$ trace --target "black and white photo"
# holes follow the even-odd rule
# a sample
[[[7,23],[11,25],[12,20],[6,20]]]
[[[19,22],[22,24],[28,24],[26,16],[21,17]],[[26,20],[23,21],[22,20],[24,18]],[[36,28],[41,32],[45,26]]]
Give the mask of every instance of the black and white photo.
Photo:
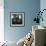
[[[24,12],[11,12],[10,15],[10,22],[11,26],[24,26]]]

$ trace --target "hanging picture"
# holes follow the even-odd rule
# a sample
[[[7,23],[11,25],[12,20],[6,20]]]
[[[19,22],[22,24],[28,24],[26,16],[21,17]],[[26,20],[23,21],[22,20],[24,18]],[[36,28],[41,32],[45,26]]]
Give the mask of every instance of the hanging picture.
[[[24,12],[10,12],[10,26],[24,26],[24,21],[25,23],[24,18],[25,20],[24,13]]]

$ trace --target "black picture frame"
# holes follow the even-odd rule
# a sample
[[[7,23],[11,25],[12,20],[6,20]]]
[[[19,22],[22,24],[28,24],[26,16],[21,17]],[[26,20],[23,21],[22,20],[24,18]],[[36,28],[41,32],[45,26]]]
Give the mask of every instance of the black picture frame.
[[[23,12],[10,12],[10,26],[13,27],[24,27],[25,25],[25,13]]]

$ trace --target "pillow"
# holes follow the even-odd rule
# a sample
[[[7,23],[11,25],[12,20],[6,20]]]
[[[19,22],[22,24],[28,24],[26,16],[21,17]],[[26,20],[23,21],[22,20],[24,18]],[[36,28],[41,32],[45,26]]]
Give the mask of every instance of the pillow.
[[[33,41],[33,36],[30,32],[26,35],[23,46],[31,46],[31,45]]]
[[[22,38],[17,42],[17,46],[23,46],[25,37],[23,38]]]

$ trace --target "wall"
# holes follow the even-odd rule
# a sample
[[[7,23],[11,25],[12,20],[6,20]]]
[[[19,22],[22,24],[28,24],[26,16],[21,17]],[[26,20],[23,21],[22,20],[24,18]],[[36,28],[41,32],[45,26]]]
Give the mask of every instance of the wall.
[[[4,41],[4,10],[3,5],[4,7],[3,0],[0,0],[0,42]]]
[[[34,17],[38,16],[36,14],[34,14],[40,10],[40,0],[4,0],[4,34],[5,40],[10,41],[17,41],[21,38],[25,36],[28,32],[32,30],[32,25],[36,24],[34,23],[36,22],[33,22]],[[23,27],[10,27],[10,12],[25,12],[25,26]]]

